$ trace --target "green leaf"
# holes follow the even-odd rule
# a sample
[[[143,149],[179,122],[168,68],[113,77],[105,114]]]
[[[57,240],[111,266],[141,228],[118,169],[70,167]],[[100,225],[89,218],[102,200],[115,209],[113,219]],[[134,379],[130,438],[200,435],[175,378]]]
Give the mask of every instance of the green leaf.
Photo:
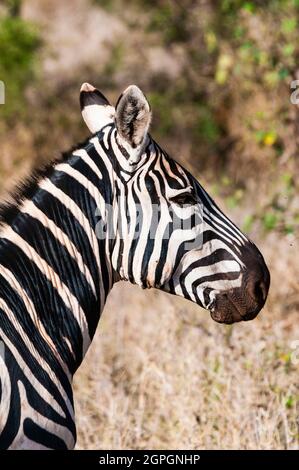
[[[205,36],[205,41],[207,45],[208,51],[211,52],[215,51],[217,48],[218,43],[217,38],[217,37],[213,31],[208,31]]]
[[[269,231],[273,230],[277,225],[278,221],[278,217],[275,213],[271,212],[269,212],[264,215],[263,220],[264,228]]]
[[[290,74],[288,70],[289,69],[283,68],[281,68],[278,73],[279,79],[282,80],[283,80],[289,76]]]
[[[227,206],[229,209],[233,209],[237,207],[238,205],[238,201],[234,195],[230,196],[229,195],[226,199],[226,202]]]
[[[243,222],[243,226],[242,227],[245,232],[250,232],[252,228],[253,223],[255,219],[253,215],[251,214],[247,214],[249,215],[246,215]]]
[[[279,74],[277,71],[273,70],[265,73],[264,78],[265,83],[271,87],[273,87],[277,85],[280,79]]]
[[[258,130],[254,133],[256,141],[259,143],[263,142],[264,137],[265,135],[265,131],[263,130]]]
[[[291,173],[285,172],[281,177],[281,178],[287,189],[291,189],[289,188],[293,187],[294,182],[293,179],[293,175]]]
[[[24,107],[24,91],[29,82],[34,78],[36,70],[36,56],[35,54],[41,43],[37,30],[34,25],[17,17],[2,17],[0,20],[0,78],[6,84],[6,104],[3,108],[3,114],[9,119],[17,113],[23,113]]]
[[[292,56],[294,54],[295,50],[295,45],[290,43],[285,45],[284,45],[282,49],[283,54],[287,57]]]
[[[253,13],[255,11],[256,7],[254,3],[252,2],[245,2],[242,8],[244,8],[242,9],[251,13]]]
[[[285,405],[287,409],[289,409],[293,407],[295,401],[293,396],[289,395],[291,396],[288,396],[285,400]]]
[[[294,233],[295,231],[294,227],[291,225],[287,225],[284,227],[284,231],[286,235],[290,235]]]
[[[291,33],[295,31],[297,26],[297,19],[295,18],[284,18],[282,22],[281,28],[284,33],[287,34]]]

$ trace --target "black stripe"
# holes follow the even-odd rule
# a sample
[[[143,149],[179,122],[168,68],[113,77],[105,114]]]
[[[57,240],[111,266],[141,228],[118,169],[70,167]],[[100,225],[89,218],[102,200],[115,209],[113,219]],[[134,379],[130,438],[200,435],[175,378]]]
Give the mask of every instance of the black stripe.
[[[39,331],[36,324],[33,321],[31,315],[30,315],[20,294],[14,290],[6,280],[6,279],[1,276],[1,297],[4,298],[8,308],[12,311],[16,321],[22,328],[29,340],[34,346],[37,351],[57,376],[62,386],[67,394],[71,395],[71,388],[68,377],[62,368],[51,348]]]
[[[72,177],[65,173],[57,170],[51,179],[52,183],[70,197],[74,203],[78,206],[87,219],[93,231],[96,231],[96,226],[100,219],[96,217],[98,210],[96,202],[85,187],[78,182]],[[105,298],[110,290],[109,273],[107,266],[106,253],[105,240],[97,238],[98,244],[98,250],[101,266],[101,272],[105,293]],[[75,217],[71,216],[72,220]]]
[[[56,450],[67,450],[67,446],[63,440],[52,433],[51,433],[37,424],[30,418],[26,418],[24,421],[24,434],[31,440],[48,448]]]
[[[221,280],[234,280],[238,279],[240,275],[240,271],[234,272],[236,271],[231,271],[233,272],[229,272],[215,273],[211,275],[204,276],[200,278],[193,282],[192,287],[196,288],[197,287],[205,282],[211,282]]]
[[[27,395],[28,402],[31,404],[34,409],[38,409],[37,405],[38,401],[42,401],[39,411],[43,416],[47,416],[47,413],[51,412],[51,419],[60,424],[63,425],[66,419],[56,412],[55,409],[40,396],[35,388],[30,384],[28,382],[35,378],[39,381],[42,386],[47,390],[50,396],[59,405],[66,416],[70,416],[64,399],[58,389],[52,378],[41,366],[37,360],[33,356],[27,347],[21,335],[16,330],[14,326],[7,318],[6,314],[0,307],[0,320],[4,327],[5,333],[9,340],[14,346],[26,364],[32,375],[29,380],[19,364],[16,368],[17,361],[6,350],[6,358],[10,376],[12,390],[11,391],[11,395],[13,396],[18,388],[17,380],[21,379],[27,392],[28,385],[31,390]],[[68,395],[72,405],[72,394]],[[35,390],[34,396],[32,390]]]
[[[78,301],[86,316],[88,324],[90,337],[92,337],[96,328],[99,316],[94,313],[99,312],[100,306],[98,300],[94,295],[91,288],[84,275],[79,269],[77,261],[71,257],[68,251],[53,235],[51,231],[47,228],[38,220],[32,217],[29,214],[25,213],[18,218],[18,223],[12,226],[15,232],[19,234],[28,244],[34,248],[41,258],[45,260],[50,267],[55,271],[61,282],[65,284],[73,295]]]
[[[8,240],[2,238],[1,243],[2,255],[4,251],[6,256],[0,256],[0,264],[11,270],[22,287],[33,303],[41,321],[47,333],[51,338],[63,361],[68,364],[71,372],[74,372],[82,360],[82,334],[78,324],[73,315],[73,312],[66,306],[57,290],[38,268],[34,262],[30,260],[22,250]],[[63,337],[65,337],[69,340],[75,355],[75,359],[65,344]]]
[[[67,208],[55,197],[50,193],[40,188],[38,195],[34,199],[34,204],[53,222],[63,231],[74,245],[81,255],[84,262],[89,268],[97,291],[97,295],[99,298],[99,274],[94,253],[86,233],[82,226]]]
[[[81,91],[80,94],[80,106],[82,111],[85,107],[92,105],[96,105],[105,106],[109,105],[109,101],[106,98],[99,90],[95,89],[94,90],[86,92],[87,91]]]

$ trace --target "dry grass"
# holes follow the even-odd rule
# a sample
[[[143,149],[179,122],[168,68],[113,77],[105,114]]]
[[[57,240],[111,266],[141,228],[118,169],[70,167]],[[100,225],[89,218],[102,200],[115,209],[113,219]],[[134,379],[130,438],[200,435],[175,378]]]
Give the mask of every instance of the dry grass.
[[[110,296],[94,342],[81,369],[75,378],[75,397],[78,432],[78,449],[294,449],[298,448],[299,438],[298,424],[299,398],[297,353],[292,350],[292,341],[299,339],[299,292],[295,284],[297,265],[294,256],[298,249],[294,240],[273,236],[262,244],[269,261],[272,274],[272,290],[267,306],[260,316],[252,322],[230,326],[221,326],[212,321],[207,312],[188,302],[157,291],[142,291],[135,287],[122,284],[115,286]],[[284,271],[287,267],[290,281],[284,282]]]

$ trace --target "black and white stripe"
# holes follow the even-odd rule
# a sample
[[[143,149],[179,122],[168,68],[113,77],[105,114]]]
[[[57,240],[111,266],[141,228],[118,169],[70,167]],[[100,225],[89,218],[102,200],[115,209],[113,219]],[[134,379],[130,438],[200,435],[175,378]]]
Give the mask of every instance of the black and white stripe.
[[[75,150],[36,174],[16,194],[14,203],[1,209],[0,253],[0,337],[2,346],[0,360],[0,448],[31,449],[56,449],[73,448],[76,438],[71,379],[79,366],[92,339],[108,294],[114,282],[120,279],[128,280],[143,287],[155,287],[191,300],[210,310],[213,319],[229,323],[254,317],[264,304],[269,286],[269,274],[259,251],[218,208],[198,182],[155,143],[148,133],[151,116],[150,108],[142,92],[135,86],[130,87],[121,95],[115,110],[100,92],[90,85],[84,83],[81,93],[82,115],[94,135]]]

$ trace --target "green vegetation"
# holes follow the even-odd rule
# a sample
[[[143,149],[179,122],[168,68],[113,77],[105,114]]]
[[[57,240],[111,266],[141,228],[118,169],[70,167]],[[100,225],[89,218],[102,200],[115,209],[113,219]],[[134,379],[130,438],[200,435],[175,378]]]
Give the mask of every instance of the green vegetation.
[[[160,34],[166,48],[183,47],[184,65],[178,80],[156,80],[160,84],[152,94],[155,113],[158,109],[157,131],[161,137],[181,135],[191,143],[191,152],[197,153],[197,160],[192,157],[192,165],[202,169],[207,158],[211,167],[231,176],[232,183],[229,188],[221,187],[229,210],[237,209],[243,202],[242,188],[247,185],[248,179],[261,169],[265,174],[267,191],[274,191],[268,185],[273,176],[273,168],[278,168],[282,160],[288,155],[288,164],[283,166],[284,171],[293,173],[297,149],[291,131],[295,109],[290,104],[290,82],[296,75],[299,53],[299,43],[297,39],[299,19],[299,2],[295,0],[256,2],[222,0],[215,5],[209,2],[205,5],[189,0],[174,2],[159,0],[153,2],[138,0],[139,8],[146,12],[148,33]],[[249,231],[258,221],[266,232],[278,230],[286,234],[292,234],[298,226],[296,208],[292,204],[298,183],[298,171],[296,177],[290,178],[284,183],[277,182],[278,187],[262,207],[252,207],[252,212],[244,217],[244,226]],[[240,161],[248,170],[241,173],[234,170],[240,166]],[[284,200],[283,207],[277,206],[278,192]],[[293,136],[297,132],[293,126]]]
[[[105,66],[103,72],[103,81],[107,80],[107,86],[111,87],[111,82],[113,82],[113,78],[114,76],[120,69],[121,68],[124,55],[124,47],[123,43],[120,42],[118,43],[113,44],[110,50],[110,55],[109,60]]]
[[[24,110],[24,95],[26,87],[35,76],[36,68],[36,52],[40,45],[40,39],[36,27],[17,16],[19,2],[10,2],[13,15],[8,15],[0,18],[0,78],[5,83],[6,91],[6,105],[1,108],[1,113],[7,120],[11,120],[16,114],[21,115]]]

